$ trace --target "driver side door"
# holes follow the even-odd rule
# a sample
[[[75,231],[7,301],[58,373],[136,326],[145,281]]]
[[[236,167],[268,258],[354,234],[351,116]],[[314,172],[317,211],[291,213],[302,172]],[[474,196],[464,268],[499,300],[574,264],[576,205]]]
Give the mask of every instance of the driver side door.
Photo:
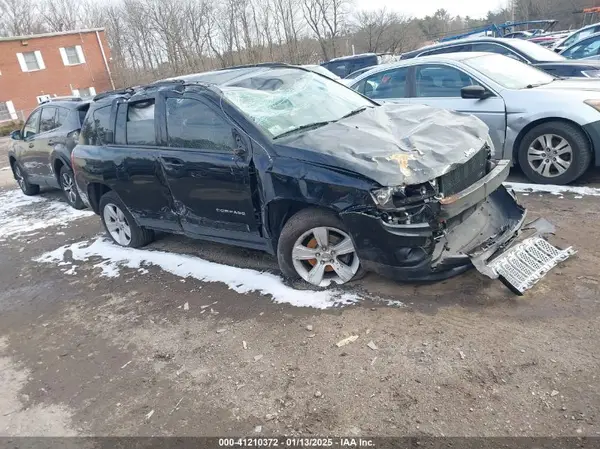
[[[413,102],[474,115],[483,121],[489,128],[489,133],[495,148],[495,158],[502,158],[506,132],[506,112],[504,100],[500,96],[495,94],[489,98],[481,99],[463,99],[460,92],[463,87],[474,85],[482,85],[477,80],[458,68],[443,64],[420,64],[415,67],[415,98]]]
[[[355,85],[353,89],[362,94],[380,103],[392,102],[397,103],[406,104],[411,102],[410,98],[409,85],[407,81],[409,77],[409,67],[402,67],[376,73],[362,80]]]

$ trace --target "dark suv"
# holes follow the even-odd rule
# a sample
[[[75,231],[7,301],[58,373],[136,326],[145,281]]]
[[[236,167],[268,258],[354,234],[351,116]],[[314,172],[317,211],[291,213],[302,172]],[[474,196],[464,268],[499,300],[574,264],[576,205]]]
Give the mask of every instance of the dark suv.
[[[379,105],[327,77],[297,67],[282,65],[264,65],[209,72],[139,88],[133,92],[108,96],[93,102],[85,118],[80,143],[72,153],[76,183],[82,198],[101,218],[108,235],[119,245],[136,248],[152,241],[154,229],[275,253],[283,274],[323,287],[356,279],[366,268],[400,280],[436,280],[458,274],[473,266],[490,277],[504,279],[517,293],[522,293],[568,255],[537,236],[515,243],[525,220],[525,211],[502,185],[508,174],[510,161],[491,161],[491,143],[486,125],[475,117],[418,105]]]
[[[78,141],[82,122],[89,106],[89,101],[82,101],[80,97],[71,99],[51,100],[43,103],[30,114],[22,129],[11,133],[11,140],[8,154],[10,164],[15,178],[24,194],[29,195],[38,194],[41,186],[62,189],[70,205],[77,209],[84,207],[75,187],[70,158],[71,153]]]

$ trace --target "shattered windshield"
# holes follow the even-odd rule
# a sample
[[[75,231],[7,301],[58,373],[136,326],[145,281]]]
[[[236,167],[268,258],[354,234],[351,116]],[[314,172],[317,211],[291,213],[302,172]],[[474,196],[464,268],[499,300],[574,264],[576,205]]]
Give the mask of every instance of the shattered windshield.
[[[365,108],[375,106],[370,101],[337,82],[311,72],[290,68],[281,68],[258,73],[221,88],[226,98],[230,101],[273,138],[312,127],[318,127],[360,111]]]

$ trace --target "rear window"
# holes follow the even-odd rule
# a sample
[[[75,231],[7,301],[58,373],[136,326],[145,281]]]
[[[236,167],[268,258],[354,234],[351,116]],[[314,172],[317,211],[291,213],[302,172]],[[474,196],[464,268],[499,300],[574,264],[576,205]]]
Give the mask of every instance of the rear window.
[[[126,128],[127,136],[127,145],[156,145],[155,136],[154,116],[155,104],[153,99],[151,100],[146,100],[129,104],[127,112],[127,124]]]
[[[111,105],[107,105],[100,108],[90,111],[85,117],[81,135],[83,144],[90,145],[105,145],[106,143],[110,143],[108,137],[111,130],[110,123]]]

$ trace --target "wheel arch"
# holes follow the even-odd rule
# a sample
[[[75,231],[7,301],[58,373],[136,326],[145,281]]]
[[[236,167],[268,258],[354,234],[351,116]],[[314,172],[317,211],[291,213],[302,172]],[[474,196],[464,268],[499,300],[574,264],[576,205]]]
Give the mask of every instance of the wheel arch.
[[[87,193],[89,202],[92,209],[96,214],[100,214],[99,208],[100,198],[106,193],[112,190],[108,185],[101,183],[96,182],[92,182],[87,185]]]
[[[275,244],[279,239],[280,234],[288,220],[299,211],[310,208],[319,209],[325,211],[331,212],[339,216],[339,211],[332,207],[327,207],[322,205],[304,201],[288,199],[279,199],[269,202],[266,206],[265,216],[266,218],[266,231]]]
[[[62,158],[64,157],[56,155],[53,160],[52,165],[52,166],[54,173],[55,178],[57,182],[60,186],[60,171],[64,165],[70,168],[70,167],[69,163]]]
[[[515,139],[512,153],[514,164],[519,164],[519,150],[522,142],[526,134],[534,128],[545,123],[552,122],[562,122],[577,127],[586,137],[592,149],[592,162],[596,158],[593,149],[593,143],[590,135],[586,132],[585,128],[578,123],[572,120],[560,117],[545,117],[533,121],[522,128]]]

